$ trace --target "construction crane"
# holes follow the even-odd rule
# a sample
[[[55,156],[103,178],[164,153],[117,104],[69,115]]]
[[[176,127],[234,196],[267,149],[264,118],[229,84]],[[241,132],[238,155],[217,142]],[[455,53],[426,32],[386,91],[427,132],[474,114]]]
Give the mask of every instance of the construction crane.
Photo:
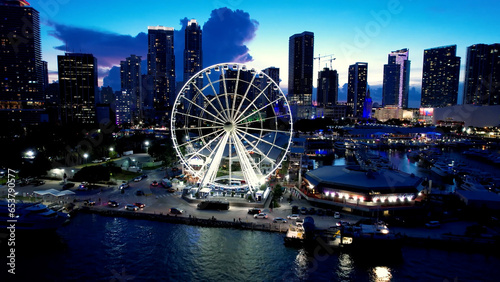
[[[321,68],[321,64],[320,63],[322,58],[328,57],[332,58],[330,60],[330,69],[331,67],[331,62],[336,59],[334,58],[333,57],[334,54],[327,55],[321,56],[319,53],[318,57],[314,57],[314,60],[318,60],[318,70],[319,72]]]

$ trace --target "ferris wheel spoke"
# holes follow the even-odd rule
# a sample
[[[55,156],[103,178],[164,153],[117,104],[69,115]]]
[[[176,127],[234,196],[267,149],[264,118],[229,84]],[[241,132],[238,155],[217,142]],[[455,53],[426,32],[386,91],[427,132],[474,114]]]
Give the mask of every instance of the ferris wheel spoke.
[[[229,116],[227,114],[224,110],[224,107],[223,107],[221,102],[219,98],[220,95],[217,92],[214,87],[212,82],[210,78],[211,77],[207,75],[207,79],[210,86],[214,93],[214,99],[216,99],[217,100],[220,107],[220,110],[227,120],[229,120]]]
[[[194,156],[198,155],[202,151],[209,146],[216,140],[226,132],[222,131],[221,133],[214,138],[208,142],[202,147],[196,151],[192,153],[188,154],[186,154],[186,156],[190,155],[194,155],[187,159],[188,161],[192,159]],[[220,142],[222,140],[219,140],[219,144]]]
[[[254,161],[252,157],[250,157],[244,145],[239,138],[234,138],[235,143],[234,145],[237,152],[238,158],[239,158],[243,174],[247,176],[246,177],[254,187],[258,185],[259,179],[258,174],[261,175],[260,171],[256,172],[258,168]],[[233,131],[233,137],[235,134]]]
[[[198,85],[193,84],[193,85],[198,92],[204,99],[213,109],[216,112],[222,111],[220,110],[224,108],[223,107],[219,100],[217,99],[221,108],[219,109],[216,107],[215,106],[210,100],[197,86]],[[210,82],[209,76],[207,76],[207,78]],[[212,88],[214,91],[215,92],[215,90],[212,85]],[[215,97],[217,96],[217,93],[215,93]]]
[[[223,123],[207,119],[197,116],[181,112],[177,112],[176,114],[182,115],[186,117],[190,117],[196,119],[202,120],[212,123],[216,123],[220,125],[223,125]]]
[[[240,126],[252,123],[266,121],[271,119],[275,119],[279,117],[283,117],[286,115],[282,115],[278,116],[273,116],[261,119],[257,121],[253,121],[243,122],[237,123],[238,126]]]
[[[245,141],[256,151],[262,156],[269,161],[274,165],[276,164],[276,161],[272,159],[266,154],[264,153],[256,146],[246,138],[245,137],[243,134],[236,132],[236,133],[241,139]]]
[[[208,111],[204,108],[195,103],[194,103],[190,100],[183,96],[182,98],[184,99],[193,105],[199,108],[203,111],[212,116],[216,119],[220,121],[222,123],[224,123],[224,121],[220,118],[216,116],[210,112]]]
[[[236,103],[236,98],[238,90],[240,78],[240,68],[238,68],[237,73],[236,81],[235,85],[235,89],[233,98],[232,105],[230,113],[231,120],[235,119],[234,118],[234,114]]]
[[[267,89],[271,84],[272,83],[268,83],[264,89],[262,89],[260,93],[254,97],[254,98],[248,106],[247,104],[247,110],[251,108],[252,105],[255,105],[255,101],[257,101],[260,97]],[[241,116],[246,112],[246,110],[239,113],[238,117],[235,118],[235,121],[239,121]]]
[[[214,157],[210,163],[205,160],[205,162],[200,170],[203,170],[205,166],[206,168],[207,166],[207,170],[203,179],[202,178],[201,187],[205,186],[206,183],[215,179],[222,159],[225,147],[228,141],[229,135],[230,134],[226,132],[219,142],[216,146],[214,150],[210,155],[211,156],[215,151],[215,153]]]
[[[249,91],[251,91],[250,90],[257,75],[258,74],[254,74],[248,86],[240,103],[239,104],[238,108],[235,112],[235,114],[238,114],[241,108],[245,101]],[[233,120],[237,120],[236,119],[233,115]]]
[[[175,128],[174,131],[178,131],[187,130],[185,131],[193,130],[197,130],[210,129],[223,128],[223,126],[221,125],[213,125],[215,126],[198,127],[189,127],[179,128]]]
[[[282,147],[272,143],[262,138],[251,135],[251,134],[240,129],[236,129],[240,132],[244,133],[245,135],[249,135],[258,140],[269,145],[279,149],[283,151],[287,151],[288,150]]]
[[[227,109],[229,106],[228,98],[227,87],[225,75],[225,72],[223,71],[221,71],[222,81],[223,86],[224,94],[223,93],[225,99],[226,105],[225,103]],[[230,117],[230,113],[228,113],[228,117]]]
[[[186,141],[183,145],[186,144],[191,144],[197,142],[199,140],[204,139],[211,135],[217,134],[218,133],[223,132],[222,130],[219,130],[212,132],[208,134],[201,136],[198,137],[194,139]]]
[[[239,123],[244,120],[250,117],[256,113],[258,113],[262,110],[280,100],[281,100],[281,96],[280,98],[276,99],[270,103],[260,108],[248,115],[243,118],[240,117],[245,113],[245,111],[241,113],[236,121],[236,123]],[[255,101],[255,98],[253,102],[252,100],[252,105]]]
[[[290,134],[290,132],[288,131],[278,130],[274,130],[262,128],[245,127],[239,127],[239,129],[249,129],[258,131],[273,132],[286,134]]]

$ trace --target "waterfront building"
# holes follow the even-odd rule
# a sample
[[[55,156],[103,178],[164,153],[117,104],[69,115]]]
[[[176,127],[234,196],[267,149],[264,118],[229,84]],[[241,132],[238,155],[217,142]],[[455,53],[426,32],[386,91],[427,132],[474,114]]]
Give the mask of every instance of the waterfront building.
[[[121,91],[127,91],[127,92],[131,101],[131,123],[134,124],[142,121],[143,117],[142,111],[143,111],[142,83],[141,70],[141,56],[132,55],[129,57],[127,57],[125,61],[121,61],[120,64]]]
[[[175,99],[175,66],[174,43],[174,29],[170,27],[156,26],[148,26],[148,73],[151,77],[153,85],[153,106],[155,111],[154,118],[156,124],[167,124],[169,120],[169,115],[171,107]]]
[[[494,127],[500,124],[500,105],[484,106],[478,106],[471,104],[466,104],[464,105],[458,105],[441,108],[435,108],[433,111],[433,125],[439,125],[444,123],[453,124],[462,124],[466,127],[472,126],[475,127]]]
[[[444,107],[458,104],[457,103],[460,66],[460,57],[456,57],[456,45],[438,47],[424,50],[423,72],[422,76],[421,107],[429,108],[432,107]]]
[[[92,54],[74,53],[67,53],[63,56],[58,56],[58,75],[60,88],[61,110],[61,120],[63,124],[93,124],[96,122],[95,101],[98,89],[97,59]]]
[[[422,179],[412,174],[409,174],[395,170],[383,169],[375,170],[358,166],[324,166],[314,170],[308,171],[305,175],[305,179],[306,185],[303,191],[308,196],[310,201],[335,206],[339,206],[349,210],[369,215],[374,215],[378,212],[387,213],[405,207],[412,207],[421,187]]]
[[[368,90],[367,79],[368,63],[358,62],[354,64],[349,66],[348,77],[348,81],[347,104],[352,107],[352,117],[361,117],[363,116],[365,100],[367,91]]]
[[[289,64],[288,99],[292,106],[292,110],[294,118],[308,118],[311,116],[313,81],[314,39],[314,33],[306,31],[302,33],[293,35],[289,39]]]
[[[29,3],[25,1],[7,0],[0,0],[0,52],[1,56],[0,63],[0,122],[19,122],[23,124],[36,124],[46,119],[43,88],[48,85],[44,75],[47,65],[43,63],[41,53],[40,24],[39,13],[36,9],[29,7]]]
[[[465,82],[464,89],[463,104],[486,105],[500,105],[500,43],[490,45],[482,44],[476,44],[472,45],[467,48],[467,53],[465,73]]]
[[[384,65],[383,91],[382,96],[382,106],[395,105],[401,108],[408,108],[409,79],[410,75],[410,70],[409,49],[402,49],[401,50],[393,51],[388,55],[388,64]]]
[[[330,70],[329,68],[325,68],[318,73],[317,94],[317,106],[321,107],[332,106],[337,105],[338,97],[338,75],[337,70]]]

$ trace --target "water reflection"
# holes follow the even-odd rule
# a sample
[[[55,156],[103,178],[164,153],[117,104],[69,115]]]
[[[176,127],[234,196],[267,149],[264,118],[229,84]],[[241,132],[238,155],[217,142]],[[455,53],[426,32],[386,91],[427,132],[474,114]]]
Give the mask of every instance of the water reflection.
[[[385,266],[378,266],[376,267],[375,267],[371,270],[372,274],[371,280],[373,281],[380,282],[390,281],[392,278],[391,269]]]
[[[349,280],[353,274],[354,268],[354,262],[352,258],[349,254],[345,253],[339,255],[339,263],[337,273],[337,277],[341,280]]]

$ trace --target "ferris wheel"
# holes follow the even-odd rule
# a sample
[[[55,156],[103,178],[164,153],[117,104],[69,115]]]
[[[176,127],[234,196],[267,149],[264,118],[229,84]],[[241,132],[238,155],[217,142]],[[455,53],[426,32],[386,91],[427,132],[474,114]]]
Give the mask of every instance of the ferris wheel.
[[[248,69],[246,65],[236,63],[215,64],[202,70],[185,83],[174,102],[171,121],[171,130],[174,147],[182,163],[202,187],[219,187],[248,188],[252,191],[262,185],[270,175],[278,169],[289,151],[293,129],[291,111],[285,96],[274,80],[264,72]]]

